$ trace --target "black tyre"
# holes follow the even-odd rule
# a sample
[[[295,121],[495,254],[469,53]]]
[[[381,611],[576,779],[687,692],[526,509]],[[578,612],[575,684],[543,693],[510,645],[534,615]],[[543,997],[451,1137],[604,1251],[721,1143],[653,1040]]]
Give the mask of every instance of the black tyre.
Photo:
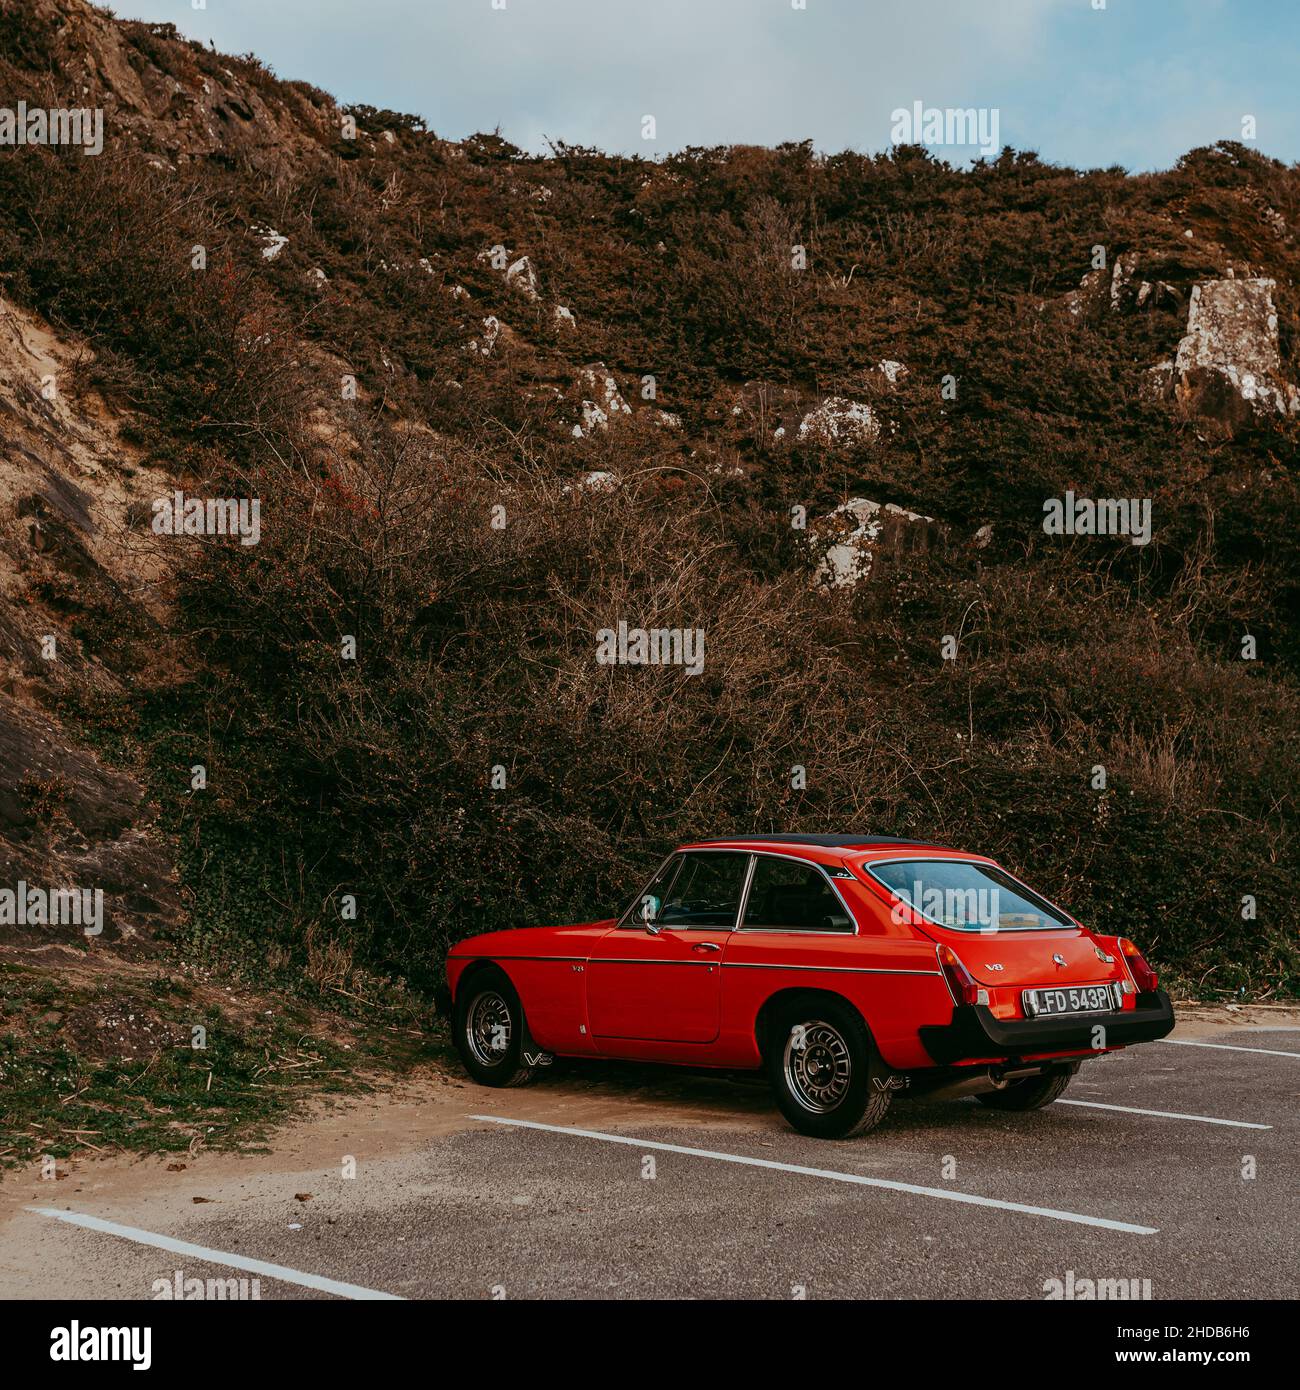
[[[1067,1070],[1036,1077],[1029,1077],[1009,1084],[1005,1089],[977,1094],[976,1099],[989,1108],[1006,1111],[1029,1111],[1041,1109],[1052,1103],[1066,1090],[1073,1073]]]
[[[522,1055],[525,1033],[523,1010],[516,992],[503,971],[493,968],[478,971],[462,984],[457,996],[453,1024],[453,1038],[462,1061],[471,1078],[480,1084],[495,1087],[523,1086],[533,1079],[536,1069],[523,1064]]]
[[[878,1125],[888,1110],[893,1092],[873,1084],[871,1073],[874,1048],[864,1021],[850,1005],[820,995],[780,1007],[767,1033],[766,1064],[778,1107],[788,1122],[801,1133],[820,1138],[841,1139],[864,1133]]]

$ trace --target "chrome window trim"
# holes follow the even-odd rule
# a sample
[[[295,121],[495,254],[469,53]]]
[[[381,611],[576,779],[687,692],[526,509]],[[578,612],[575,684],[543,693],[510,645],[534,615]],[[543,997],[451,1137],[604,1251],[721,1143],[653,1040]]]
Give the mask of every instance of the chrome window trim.
[[[663,860],[614,929],[643,929],[628,923],[628,918],[649,886],[673,857],[684,859],[687,855],[709,853],[747,855],[749,860],[742,886],[737,914],[731,927],[680,926],[669,923],[663,930],[700,931],[771,932],[805,935],[860,936],[859,925],[855,914],[845,899],[837,884],[823,865],[802,856],[773,851],[748,849],[731,846],[703,846],[675,850]],[[806,930],[798,928],[742,927],[756,864],[759,857],[796,862],[819,871],[834,893],[851,924],[848,928]],[[676,880],[675,874],[669,889]]]
[[[796,934],[800,937],[820,936],[839,937],[851,936],[855,934],[846,928],[826,929],[809,929],[794,927],[742,927],[737,929],[738,934],[776,934],[789,935]]]
[[[645,888],[649,887],[668,862],[675,857],[684,862],[688,854],[719,853],[751,857],[743,875],[737,915],[730,926],[708,926],[677,924],[666,924],[660,930],[730,932],[736,930],[736,924],[742,918],[747,898],[748,888],[753,869],[752,852],[742,848],[730,847],[705,847],[697,849],[680,848],[670,853],[661,864],[617,924],[614,930],[645,930],[642,925],[626,921],[644,895]],[[681,870],[679,865],[678,872],[674,874],[668,886],[670,893]]]
[[[992,860],[975,858],[923,857],[906,855],[879,861],[883,863],[937,863],[942,864],[963,863],[996,869],[1029,894],[1031,900],[1036,898],[1067,920],[1063,924],[1040,927],[999,927],[994,929],[953,927],[935,919],[923,909],[903,898],[874,872],[872,863],[863,862],[858,866],[896,900],[903,903],[929,923],[943,930],[950,930],[969,936],[990,936],[1005,932],[1085,930],[1069,913]]]
[[[735,929],[739,933],[779,933],[803,936],[812,935],[859,936],[857,919],[835,881],[823,865],[798,855],[784,854],[772,851],[751,850],[752,862],[746,882]],[[796,862],[819,871],[823,879],[831,888],[851,924],[849,928],[821,929],[803,929],[795,927],[743,927],[743,922],[758,857]]]
[[[623,930],[632,914],[645,895],[646,891],[668,864],[676,857],[680,857],[680,851],[674,850],[667,855],[658,865],[649,879],[645,881],[640,892],[634,896],[624,914],[617,920],[614,930]],[[676,872],[669,884],[670,889],[677,876]]]

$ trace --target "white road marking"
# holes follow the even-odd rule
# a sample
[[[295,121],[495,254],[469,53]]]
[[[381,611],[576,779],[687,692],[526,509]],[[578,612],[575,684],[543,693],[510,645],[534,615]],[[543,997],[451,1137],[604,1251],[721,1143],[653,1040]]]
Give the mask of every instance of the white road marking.
[[[642,1138],[489,1115],[472,1115],[468,1118],[490,1123],[599,1140],[641,1149],[649,1149],[820,1178],[1020,1213],[1139,1235],[1154,1235],[1159,1229],[1124,1222],[942,1189],[753,1157],[647,1140]]]
[[[1272,1130],[1271,1125],[1237,1121],[1229,1119],[1130,1107],[1119,1105],[1073,1099],[1067,1100],[1059,1099],[1053,1104],[1079,1106],[1148,1116],[1201,1122],[1233,1127],[1260,1130]]]
[[[1300,1058],[1300,1053],[1259,1048],[1242,1047],[1237,1045],[1216,1044],[1191,1040],[1177,1040],[1166,1038],[1154,1041],[1171,1045],[1193,1046],[1221,1050],[1232,1050],[1259,1054]]]
[[[277,1280],[357,1300],[386,1300],[405,1301],[401,1296],[343,1282],[236,1254],[217,1250],[72,1211],[27,1206],[26,1210],[74,1225],[213,1264],[224,1265]]]

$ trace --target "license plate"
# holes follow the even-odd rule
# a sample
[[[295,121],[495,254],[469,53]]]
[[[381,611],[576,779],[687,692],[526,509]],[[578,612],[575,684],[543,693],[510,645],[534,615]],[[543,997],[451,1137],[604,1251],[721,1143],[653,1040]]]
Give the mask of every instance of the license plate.
[[[1026,1016],[1059,1015],[1111,1011],[1121,1007],[1113,985],[1107,984],[1028,990],[1023,992],[1022,1001]]]

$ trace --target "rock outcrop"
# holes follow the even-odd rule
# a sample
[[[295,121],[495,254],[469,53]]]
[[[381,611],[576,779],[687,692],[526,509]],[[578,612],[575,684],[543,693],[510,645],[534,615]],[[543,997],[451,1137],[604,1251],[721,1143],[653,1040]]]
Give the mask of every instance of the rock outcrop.
[[[616,380],[601,361],[582,369],[579,378],[579,385],[583,394],[580,423],[573,425],[573,438],[580,438],[609,428],[610,424],[631,416],[631,408],[621,394]]]
[[[799,426],[798,433],[800,439],[819,442],[833,448],[849,448],[876,443],[881,434],[881,424],[871,405],[843,397],[833,396],[825,399],[804,417]]]
[[[159,599],[167,574],[147,527],[132,527],[132,516],[149,516],[151,499],[169,492],[170,480],[144,463],[120,436],[117,423],[97,397],[75,391],[76,365],[87,349],[58,337],[38,318],[0,299],[0,410],[5,448],[0,458],[0,890],[98,890],[103,893],[102,943],[146,942],[155,928],[179,915],[179,897],[167,839],[156,831],[154,812],[138,779],[107,766],[63,725],[54,707],[120,697],[123,685],[98,655],[124,623],[161,633]],[[22,948],[85,944],[79,927],[18,920],[0,912],[0,945]]]
[[[1171,397],[1194,413],[1235,425],[1256,412],[1300,414],[1300,391],[1282,378],[1273,279],[1225,279],[1202,282],[1192,289],[1186,331],[1173,360],[1151,368],[1151,388],[1157,394]]]
[[[928,548],[935,519],[889,503],[883,504],[866,498],[852,498],[810,526],[809,543],[817,559],[812,581],[814,588],[831,589],[851,588],[870,576],[878,555],[885,552],[895,554]]]

